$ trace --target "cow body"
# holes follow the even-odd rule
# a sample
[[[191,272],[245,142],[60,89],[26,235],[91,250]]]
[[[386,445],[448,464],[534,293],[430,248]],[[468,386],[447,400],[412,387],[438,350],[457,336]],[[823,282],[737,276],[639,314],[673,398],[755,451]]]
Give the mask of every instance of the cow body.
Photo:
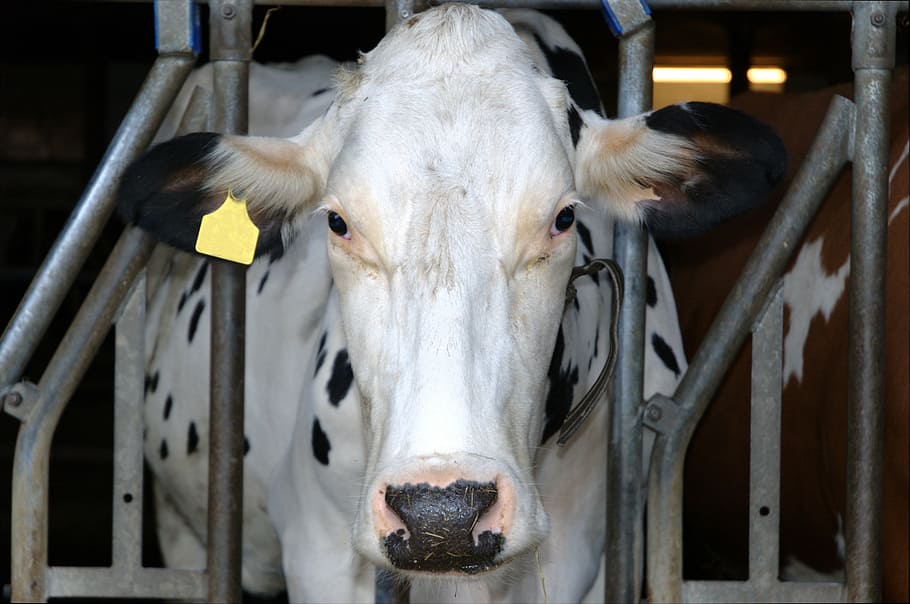
[[[784,328],[781,487],[781,562],[783,575],[841,575],[844,561],[844,511],[846,492],[846,458],[851,189],[850,170],[845,170],[824,202],[783,276]],[[886,601],[908,601],[908,399],[908,274],[908,123],[907,68],[896,71],[891,110],[886,277],[884,425],[883,594]],[[702,550],[690,550],[689,577],[705,574],[705,563],[715,567],[723,559],[722,576],[742,576],[746,566],[750,367],[747,350],[738,356],[694,437],[687,460],[685,495],[687,534],[698,534]],[[684,246],[668,246],[666,251],[688,352],[693,352],[759,237],[775,204],[741,217],[713,233],[710,241],[693,241]],[[792,158],[804,157],[833,94],[852,96],[852,86],[846,85],[809,94],[779,95],[747,94],[731,103],[767,120],[781,132]],[[715,451],[728,451],[721,459]],[[788,567],[803,569],[791,574]]]
[[[587,74],[579,49],[556,23],[532,11],[489,12],[468,5],[445,5],[402,23],[374,50],[327,82],[306,80],[302,104],[335,87],[319,118],[291,139],[194,135],[158,146],[128,171],[121,189],[121,214],[180,249],[191,249],[200,215],[217,207],[229,189],[248,199],[251,218],[262,228],[256,260],[248,271],[243,579],[245,588],[267,594],[286,584],[292,601],[373,601],[376,568],[398,571],[410,580],[415,601],[582,601],[598,576],[604,537],[604,468],[604,407],[599,408],[565,448],[556,446],[554,437],[571,406],[593,383],[609,348],[610,290],[605,278],[579,283],[577,300],[565,308],[565,290],[572,265],[610,254],[612,226],[600,207],[610,198],[612,214],[672,232],[671,219],[650,220],[665,199],[680,216],[680,232],[697,227],[698,202],[710,207],[702,223],[713,224],[743,206],[739,188],[767,190],[780,173],[782,155],[771,132],[739,114],[719,114],[730,131],[762,140],[759,159],[742,144],[711,158],[690,135],[699,133],[707,151],[719,151],[715,132],[701,130],[721,109],[688,105],[626,121],[604,121],[595,95],[569,96],[565,83],[548,75],[559,65]],[[168,566],[204,564],[209,339],[207,286],[210,262],[162,246],[150,265],[146,454],[155,476],[162,546]],[[653,248],[649,258],[645,395],[672,391],[685,366],[672,296],[660,258]],[[589,80],[570,90],[594,91]]]

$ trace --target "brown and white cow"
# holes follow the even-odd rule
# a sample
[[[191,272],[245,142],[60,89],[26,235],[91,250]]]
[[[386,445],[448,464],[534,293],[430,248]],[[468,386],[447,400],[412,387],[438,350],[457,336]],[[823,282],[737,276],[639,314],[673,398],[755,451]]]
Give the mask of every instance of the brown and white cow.
[[[851,175],[847,168],[836,183],[784,275],[784,328],[781,490],[781,563],[799,561],[827,575],[842,569],[845,487],[848,307]],[[895,74],[891,112],[889,171],[886,332],[883,545],[884,599],[894,601],[908,601],[908,397],[908,273],[908,85],[906,67]],[[693,578],[708,578],[706,564],[726,575],[742,574],[747,565],[750,353],[747,346],[739,355],[695,435],[688,454],[685,482],[685,528],[689,543],[686,573]],[[705,239],[663,246],[675,293],[687,354],[693,354],[776,206],[775,202],[732,221]],[[834,93],[852,97],[852,86],[846,85],[809,94],[779,95],[748,93],[730,104],[771,123],[782,136],[792,159],[787,183],[801,163]]]

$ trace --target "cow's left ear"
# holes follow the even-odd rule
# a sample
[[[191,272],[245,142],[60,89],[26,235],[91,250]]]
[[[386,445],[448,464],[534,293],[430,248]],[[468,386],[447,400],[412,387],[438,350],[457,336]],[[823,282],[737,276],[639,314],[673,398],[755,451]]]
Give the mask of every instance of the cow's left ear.
[[[213,212],[225,203],[229,192],[236,198],[245,200],[250,218],[260,231],[255,255],[280,252],[324,193],[332,142],[322,125],[315,123],[296,137],[289,139],[198,133],[182,136],[154,147],[128,167],[120,183],[118,194],[118,212],[124,220],[149,232],[160,240],[184,251],[193,252],[203,216]]]
[[[760,203],[786,173],[786,152],[782,142],[770,127],[742,113],[717,104],[691,102],[671,106],[639,116],[618,120],[606,120],[587,111],[576,152],[576,186],[583,197],[603,202],[611,212],[630,221],[645,224],[655,236],[669,238],[690,236],[704,231]]]

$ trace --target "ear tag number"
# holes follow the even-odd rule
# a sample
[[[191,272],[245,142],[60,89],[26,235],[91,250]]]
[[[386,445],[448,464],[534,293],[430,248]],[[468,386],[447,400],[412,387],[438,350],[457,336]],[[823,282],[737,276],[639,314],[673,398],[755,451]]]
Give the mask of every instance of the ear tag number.
[[[237,199],[229,189],[227,197],[221,206],[214,211],[203,216],[201,222],[195,246],[196,252],[247,265],[252,263],[259,235],[259,229],[251,220],[247,210],[247,203],[245,199]]]

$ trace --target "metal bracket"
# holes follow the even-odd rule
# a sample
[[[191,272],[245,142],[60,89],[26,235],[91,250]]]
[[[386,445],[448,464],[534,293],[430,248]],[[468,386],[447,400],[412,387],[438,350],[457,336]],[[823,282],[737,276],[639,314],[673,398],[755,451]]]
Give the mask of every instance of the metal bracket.
[[[651,21],[651,10],[645,0],[601,0],[605,19],[614,35],[618,37],[623,37],[633,34]]]
[[[656,394],[649,399],[643,407],[642,420],[643,425],[658,434],[666,435],[675,432],[682,423],[681,413],[679,404],[675,400],[660,394]]]
[[[18,419],[23,423],[27,422],[33,408],[38,400],[40,391],[36,385],[27,381],[20,381],[12,386],[1,395],[0,402],[4,411],[8,414]]]

